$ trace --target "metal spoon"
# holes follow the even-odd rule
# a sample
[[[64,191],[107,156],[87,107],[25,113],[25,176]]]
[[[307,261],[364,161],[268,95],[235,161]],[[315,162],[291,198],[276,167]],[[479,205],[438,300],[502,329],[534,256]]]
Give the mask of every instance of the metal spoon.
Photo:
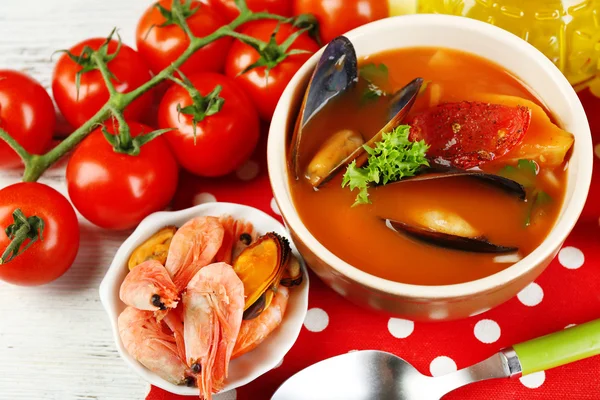
[[[286,381],[273,396],[271,400],[368,400],[438,400],[447,393],[468,384],[493,378],[518,377],[562,365],[595,355],[600,354],[600,320],[596,320],[506,348],[483,361],[471,366],[443,376],[431,377],[423,375],[406,361],[392,354],[380,351],[369,350],[353,352],[330,358],[315,364],[299,372]]]

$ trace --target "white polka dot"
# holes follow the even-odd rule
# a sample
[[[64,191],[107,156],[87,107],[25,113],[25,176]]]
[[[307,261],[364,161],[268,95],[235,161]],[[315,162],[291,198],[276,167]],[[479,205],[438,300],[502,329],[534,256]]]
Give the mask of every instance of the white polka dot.
[[[414,330],[414,322],[409,320],[397,318],[390,318],[387,326],[390,334],[396,338],[400,338],[401,339],[406,338],[411,335]]]
[[[541,287],[537,283],[533,282],[527,286],[518,293],[517,296],[520,302],[525,305],[531,307],[535,306],[541,303],[544,297],[544,293]]]
[[[248,161],[241,166],[241,167],[236,170],[236,176],[241,180],[245,181],[249,181],[253,179],[258,175],[259,171],[259,167],[258,163],[252,160],[248,160]]]
[[[520,378],[520,382],[525,386],[528,388],[532,389],[539,388],[544,383],[545,379],[545,373],[544,371],[540,371],[522,377]]]
[[[193,204],[197,205],[206,203],[215,202],[217,201],[216,197],[213,195],[209,193],[204,192],[196,195],[193,200]]]
[[[584,254],[578,249],[574,247],[568,246],[561,249],[558,255],[558,259],[561,265],[568,269],[577,269],[581,267],[584,262]]]
[[[576,324],[569,324],[563,329],[566,329],[576,326]]]
[[[280,215],[281,215],[281,213],[279,209],[275,199],[273,197],[270,203],[271,208],[275,214]]]
[[[348,353],[352,353],[357,352],[359,351],[356,349],[351,349],[353,350],[349,350]]]
[[[221,393],[214,396],[213,395],[214,400],[236,400],[237,398],[237,393],[236,389],[233,389],[226,392]]]
[[[433,377],[435,377],[451,373],[456,371],[457,369],[456,363],[450,358],[446,356],[437,356],[430,364],[430,372]]]
[[[596,157],[600,159],[600,143],[598,144],[596,144],[595,149],[595,153]]]
[[[501,332],[500,326],[495,321],[488,319],[484,319],[477,322],[474,328],[474,335],[480,342],[488,344],[496,342],[500,338]]]
[[[274,367],[273,369],[279,368],[282,364],[284,360],[283,357]]]
[[[312,332],[320,332],[324,330],[328,325],[329,321],[329,317],[327,313],[323,309],[317,308],[313,308],[308,310],[304,321],[304,325],[306,329]]]

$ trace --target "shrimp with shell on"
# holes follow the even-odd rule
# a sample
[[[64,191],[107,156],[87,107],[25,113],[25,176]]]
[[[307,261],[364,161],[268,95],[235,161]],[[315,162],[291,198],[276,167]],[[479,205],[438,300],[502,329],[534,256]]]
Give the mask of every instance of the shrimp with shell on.
[[[183,320],[184,324],[184,337],[186,356],[186,361],[191,368],[199,377],[197,381],[201,397],[210,400],[213,394],[221,390],[228,374],[228,366],[241,325],[244,308],[244,285],[231,266],[224,263],[214,263],[199,270],[189,283],[185,292],[182,297],[184,308]]]
[[[217,217],[196,217],[187,222],[177,230],[172,239],[170,245],[165,266],[173,281],[178,291],[183,291],[194,276],[200,269],[211,263],[222,245],[224,233],[224,228]]]
[[[120,287],[120,299],[126,304],[141,310],[153,311],[166,310],[177,306],[179,298],[178,290],[176,288],[164,266],[155,260],[148,260],[134,267],[127,275]]]
[[[192,387],[195,382],[195,377],[184,361],[180,358],[175,339],[164,323],[157,320],[151,311],[145,311],[129,306],[118,317],[118,329],[121,340],[127,352],[134,358],[151,371],[155,373],[165,380],[174,384],[185,384]]]

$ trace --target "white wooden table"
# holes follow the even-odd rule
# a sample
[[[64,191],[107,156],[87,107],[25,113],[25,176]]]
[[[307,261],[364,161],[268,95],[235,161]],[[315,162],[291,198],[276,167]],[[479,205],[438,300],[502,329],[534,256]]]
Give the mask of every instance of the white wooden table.
[[[107,318],[99,300],[98,287],[116,250],[128,233],[105,232],[82,221],[80,250],[74,265],[62,278],[46,286],[31,288],[12,286],[0,281],[0,400],[144,399],[150,386],[134,374],[118,355]],[[0,69],[8,68],[26,71],[49,89],[53,66],[51,58],[53,51],[70,47],[81,40],[91,37],[106,37],[113,27],[117,26],[125,43],[135,46],[134,35],[136,24],[143,11],[151,4],[152,0],[0,0]],[[48,171],[41,180],[65,194],[64,169]],[[0,171],[0,188],[15,182],[20,178],[17,174]]]

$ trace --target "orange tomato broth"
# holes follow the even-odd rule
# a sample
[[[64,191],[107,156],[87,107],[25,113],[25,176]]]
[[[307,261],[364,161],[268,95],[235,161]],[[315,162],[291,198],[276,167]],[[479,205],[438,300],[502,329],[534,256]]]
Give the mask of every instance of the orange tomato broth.
[[[300,218],[315,238],[339,258],[364,271],[379,277],[408,284],[433,285],[455,284],[485,277],[507,268],[515,262],[494,262],[497,255],[457,251],[434,246],[395,232],[388,228],[379,216],[408,222],[422,210],[446,210],[458,214],[495,244],[519,247],[519,256],[524,257],[540,245],[552,228],[559,214],[566,185],[565,164],[553,168],[551,180],[542,166],[535,185],[552,196],[552,202],[535,212],[531,225],[525,227],[525,221],[530,205],[503,191],[471,178],[450,178],[430,181],[408,182],[369,189],[372,204],[352,206],[357,193],[341,186],[343,171],[316,192],[305,177],[295,180],[290,168],[292,198]],[[438,96],[441,103],[473,99],[473,93],[510,95],[522,97],[543,106],[537,98],[517,79],[499,66],[473,55],[451,50],[428,48],[410,48],[390,51],[370,56],[359,61],[360,66],[369,62],[386,64],[389,72],[389,92],[396,91],[417,76],[438,85],[437,94],[430,93],[432,85],[422,94],[413,108],[413,113],[426,109],[432,96]],[[365,85],[360,80],[358,86],[326,106],[305,128],[300,153],[300,164],[303,171],[328,135],[343,129],[358,130],[367,141],[386,123],[386,97],[366,105],[359,100]],[[496,172],[507,163],[501,159],[480,167],[489,172]],[[532,124],[524,140],[541,136],[540,124]]]

